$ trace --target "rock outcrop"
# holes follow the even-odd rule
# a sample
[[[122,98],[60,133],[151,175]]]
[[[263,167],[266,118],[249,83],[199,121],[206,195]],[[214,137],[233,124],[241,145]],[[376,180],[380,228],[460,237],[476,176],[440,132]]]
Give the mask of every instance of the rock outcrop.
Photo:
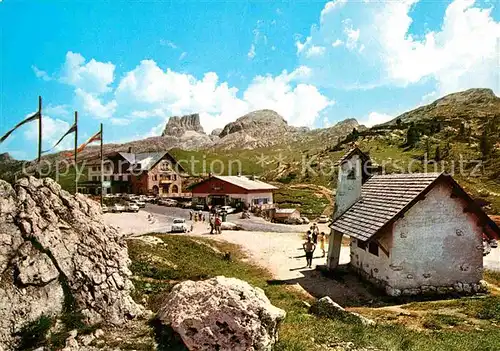
[[[375,325],[376,323],[372,320],[365,317],[357,313],[348,311],[327,296],[322,298],[318,300],[310,307],[309,311],[314,314],[320,316],[334,319],[347,320],[360,323],[364,325]]]
[[[166,325],[170,325],[182,338],[185,344],[190,350],[205,351],[214,350],[227,351],[270,350],[277,339],[278,324],[285,318],[285,312],[271,304],[269,300],[261,289],[252,287],[246,282],[233,278],[218,277],[198,282],[186,281],[175,286],[163,304],[158,315],[159,319]]]
[[[272,110],[258,110],[247,114],[239,118],[234,122],[227,124],[219,135],[222,138],[230,134],[239,132],[243,132],[251,136],[259,136],[263,133],[270,132],[276,133],[296,131],[294,127],[290,127],[284,118],[276,112]]]
[[[128,268],[129,260],[126,244],[113,229],[104,225],[99,205],[81,194],[74,196],[65,191],[54,181],[48,178],[41,180],[32,177],[20,179],[14,187],[0,179],[0,343],[7,349],[12,348],[16,341],[13,335],[30,322],[38,320],[42,315],[53,317],[63,314],[80,315],[83,323],[94,324],[99,322],[119,325],[143,312],[142,307],[136,304],[130,296],[133,286],[128,277],[131,273]]]
[[[199,114],[193,114],[187,115],[181,117],[175,116],[170,117],[168,121],[162,134],[162,136],[167,136],[182,137],[186,132],[191,131],[198,132],[196,133],[204,134],[203,126],[201,126]]]

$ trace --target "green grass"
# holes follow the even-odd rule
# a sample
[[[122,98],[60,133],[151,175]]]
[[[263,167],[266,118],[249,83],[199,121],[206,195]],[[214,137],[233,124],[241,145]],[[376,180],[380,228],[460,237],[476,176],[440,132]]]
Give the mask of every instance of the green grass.
[[[319,349],[320,345],[344,341],[352,342],[358,347],[372,346],[382,350],[423,351],[480,350],[497,350],[500,343],[500,329],[493,326],[482,326],[483,330],[460,331],[461,319],[453,316],[432,316],[436,330],[415,331],[401,325],[387,324],[379,324],[375,326],[363,326],[358,323],[336,320],[315,316],[308,313],[303,301],[311,302],[309,297],[303,295],[289,286],[271,283],[271,275],[262,268],[242,261],[245,256],[236,245],[200,239],[224,252],[232,252],[232,262],[225,261],[222,253],[216,253],[208,247],[197,243],[188,237],[180,236],[157,235],[168,244],[166,248],[157,246],[153,248],[138,241],[128,241],[129,253],[133,263],[131,268],[135,276],[139,277],[136,281],[136,297],[148,296],[149,306],[153,311],[157,311],[161,300],[173,285],[174,281],[203,279],[219,275],[239,278],[263,289],[274,305],[287,311],[287,316],[280,328],[279,341],[273,350],[286,351],[306,351]],[[492,297],[489,302],[485,299],[463,299],[476,316],[482,316],[492,322],[496,317],[496,298]],[[157,341],[160,340],[160,349],[184,350],[176,336],[167,330],[157,334]],[[462,300],[444,301],[459,306]],[[491,315],[482,315],[487,310],[493,311]],[[157,257],[163,257],[166,261],[159,261]],[[171,264],[177,265],[177,269],[172,269]],[[165,343],[162,349],[161,340]],[[148,277],[148,283],[143,282]]]
[[[274,196],[274,203],[278,204],[280,208],[298,208],[302,216],[305,216],[311,219],[315,218],[321,215],[325,209],[329,204],[329,200],[321,194],[310,189],[304,189],[290,188],[285,186],[275,191]]]

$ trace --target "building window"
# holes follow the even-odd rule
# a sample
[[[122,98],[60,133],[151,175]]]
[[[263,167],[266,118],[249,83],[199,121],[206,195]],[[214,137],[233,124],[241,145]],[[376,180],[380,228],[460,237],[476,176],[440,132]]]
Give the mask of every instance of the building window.
[[[350,170],[347,175],[347,179],[351,179],[352,180],[356,179],[356,172],[354,168]]]
[[[93,166],[92,169],[92,171],[97,171],[97,167],[95,166]]]
[[[366,243],[359,240],[357,240],[357,244],[358,248],[363,249],[361,250],[366,250]]]
[[[378,245],[374,242],[370,242],[369,245],[369,249],[368,251],[372,254],[376,256],[379,256],[379,249]]]

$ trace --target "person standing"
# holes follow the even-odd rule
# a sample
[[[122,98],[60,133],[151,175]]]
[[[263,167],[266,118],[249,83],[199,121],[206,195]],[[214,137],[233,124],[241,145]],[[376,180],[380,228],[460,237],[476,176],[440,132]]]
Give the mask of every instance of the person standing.
[[[322,251],[322,257],[325,257],[326,254],[325,249],[326,234],[323,232],[321,232],[319,236],[319,244],[320,248]]]
[[[320,231],[319,232],[319,228],[317,224],[318,223],[313,223],[313,226],[311,228],[312,231],[316,233],[316,235],[319,235]]]
[[[216,215],[215,220],[215,228],[216,234],[221,234],[221,226],[222,222],[221,219],[219,215]]]
[[[193,220],[193,212],[191,209],[189,213],[190,217],[190,220]]]
[[[308,237],[307,241],[303,244],[303,248],[305,252],[306,258],[306,265],[308,268],[312,268],[312,264],[313,254],[316,248],[316,245],[312,242],[310,237]]]
[[[315,231],[313,231],[312,234],[312,241],[316,246],[318,242],[318,233]]]
[[[210,234],[214,234],[215,224],[215,219],[213,214],[210,214],[209,219],[210,228],[211,228]]]

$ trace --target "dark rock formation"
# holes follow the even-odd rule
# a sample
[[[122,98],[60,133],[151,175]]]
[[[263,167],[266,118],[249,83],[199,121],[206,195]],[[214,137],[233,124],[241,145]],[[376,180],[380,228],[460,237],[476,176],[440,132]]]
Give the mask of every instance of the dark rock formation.
[[[167,123],[163,132],[162,131],[162,136],[167,136],[182,137],[186,131],[193,131],[201,134],[205,134],[202,126],[201,126],[199,114],[193,114],[180,117],[176,116],[170,117]]]

